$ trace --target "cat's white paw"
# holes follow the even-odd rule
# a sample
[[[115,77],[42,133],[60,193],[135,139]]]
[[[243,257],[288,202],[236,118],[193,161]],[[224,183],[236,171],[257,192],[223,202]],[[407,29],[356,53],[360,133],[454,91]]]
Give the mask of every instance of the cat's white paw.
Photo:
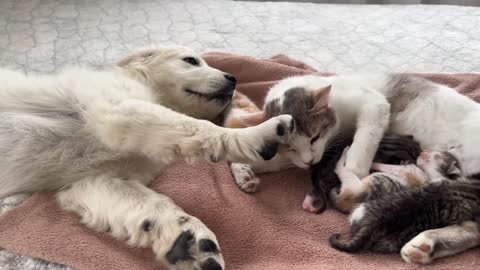
[[[415,237],[402,247],[401,251],[401,255],[403,260],[408,263],[423,264],[430,264],[433,260],[433,254],[435,246],[435,242],[431,239],[427,237],[427,234],[421,233]]]
[[[231,171],[236,183],[241,190],[248,193],[252,193],[257,191],[260,184],[260,179],[257,177],[255,175],[251,168],[249,164],[232,163],[231,166]]]
[[[350,167],[347,167],[346,165],[345,169],[350,172],[354,174],[359,178],[361,179],[369,175],[369,172],[370,168],[362,168],[354,166]]]

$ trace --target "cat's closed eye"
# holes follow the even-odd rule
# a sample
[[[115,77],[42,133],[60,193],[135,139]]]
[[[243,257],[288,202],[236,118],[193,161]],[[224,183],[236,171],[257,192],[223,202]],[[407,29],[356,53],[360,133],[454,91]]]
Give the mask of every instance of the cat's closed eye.
[[[316,135],[316,136],[312,138],[310,143],[313,145],[319,138],[320,136],[320,134]]]

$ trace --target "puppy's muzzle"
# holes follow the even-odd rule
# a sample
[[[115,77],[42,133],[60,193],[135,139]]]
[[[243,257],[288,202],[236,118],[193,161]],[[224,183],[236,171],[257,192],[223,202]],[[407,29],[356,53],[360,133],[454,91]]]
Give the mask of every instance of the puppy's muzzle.
[[[224,95],[229,96],[233,95],[233,94],[235,90],[237,81],[235,77],[233,75],[229,74],[224,74],[225,80],[226,78],[226,82],[225,86],[219,91]]]

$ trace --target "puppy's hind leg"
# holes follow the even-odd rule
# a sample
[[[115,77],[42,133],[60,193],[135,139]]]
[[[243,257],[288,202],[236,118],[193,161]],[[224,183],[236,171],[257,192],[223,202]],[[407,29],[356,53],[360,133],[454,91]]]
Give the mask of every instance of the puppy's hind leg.
[[[56,195],[58,202],[63,209],[74,212],[81,217],[81,222],[91,229],[101,232],[109,232],[115,239],[126,240],[129,245],[136,247],[150,247],[156,255],[157,259],[170,269],[224,269],[224,261],[215,236],[199,219],[187,214],[169,198],[153,191],[136,181],[129,181],[103,176],[87,178],[75,183],[59,191]]]

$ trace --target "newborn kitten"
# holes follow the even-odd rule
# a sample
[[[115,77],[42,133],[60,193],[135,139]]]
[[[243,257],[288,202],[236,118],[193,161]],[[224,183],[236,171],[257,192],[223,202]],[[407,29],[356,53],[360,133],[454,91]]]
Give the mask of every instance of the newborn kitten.
[[[464,221],[473,220],[480,210],[480,181],[464,177],[457,159],[450,152],[422,152],[417,161],[418,168],[413,165],[399,166],[379,164],[374,165],[375,169],[385,170],[389,173],[376,173],[361,180],[346,170],[344,166],[346,150],[343,155],[336,170],[342,182],[342,188],[336,199],[337,201],[343,199],[352,201],[350,205],[350,211],[356,202],[365,201],[356,207],[350,216],[351,229],[353,236],[351,240],[340,240],[340,234],[335,234],[330,237],[330,244],[336,249],[347,252],[355,252],[361,250],[368,250],[386,253],[398,252],[404,244],[423,231],[460,223]]]
[[[355,174],[346,169],[345,164],[349,147],[346,147],[341,157],[336,166],[335,171],[339,178],[341,183],[340,188],[335,188],[330,191],[330,199],[335,208],[345,213],[349,213],[357,204],[367,200],[372,200],[381,196],[405,189],[422,186],[430,182],[441,181],[445,178],[452,180],[456,180],[462,177],[459,161],[449,152],[432,152],[425,151],[421,152],[417,159],[417,164],[397,165],[374,163],[371,169],[378,171],[360,180]],[[432,154],[434,161],[426,161],[430,159]],[[456,151],[453,147],[450,151]]]
[[[320,214],[324,212],[327,207],[327,196],[332,189],[340,186],[340,181],[337,175],[334,171],[338,160],[341,158],[343,149],[351,144],[353,140],[351,139],[337,139],[328,146],[322,159],[312,167],[311,182],[312,180],[313,189],[306,197],[303,203],[303,209],[308,212]],[[401,164],[415,163],[421,151],[419,144],[414,140],[413,136],[388,134],[383,137],[381,141],[374,159],[375,162],[390,164]]]

